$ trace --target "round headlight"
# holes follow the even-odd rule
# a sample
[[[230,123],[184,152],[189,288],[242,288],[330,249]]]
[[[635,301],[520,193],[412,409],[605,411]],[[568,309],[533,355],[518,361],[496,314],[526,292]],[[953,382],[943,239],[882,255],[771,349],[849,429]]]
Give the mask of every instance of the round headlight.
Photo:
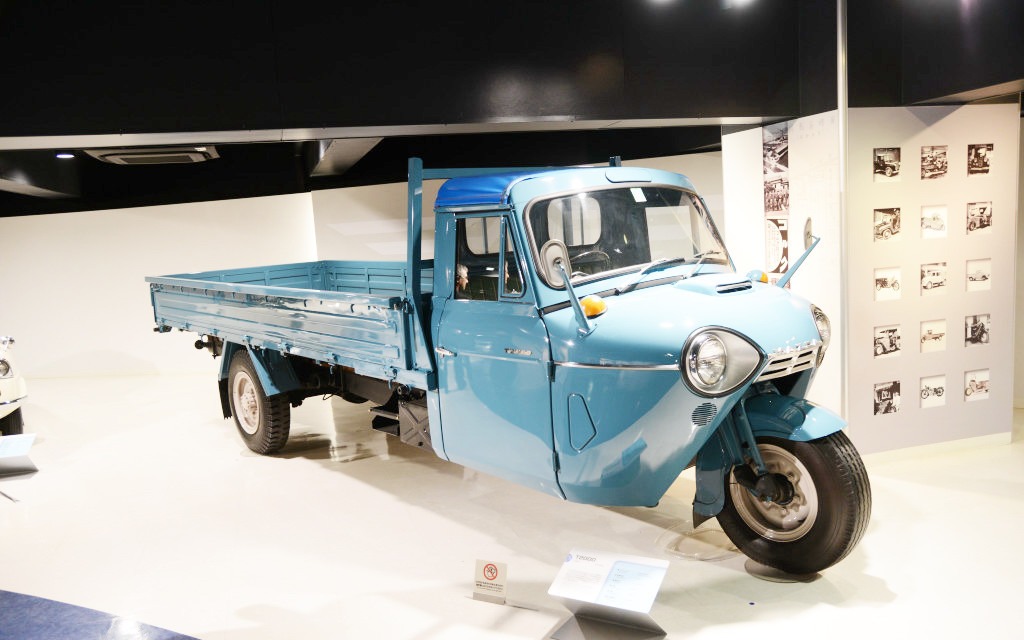
[[[0,377],[6,377],[10,374],[11,368],[7,360],[0,359]]]
[[[731,392],[751,378],[760,367],[762,360],[762,353],[750,340],[735,332],[721,327],[709,327],[692,334],[684,346],[681,354],[680,363],[681,372],[685,381],[692,390],[699,395],[707,397],[718,397]]]
[[[691,360],[689,364],[691,372],[703,385],[712,386],[718,383],[724,375],[727,359],[727,352],[724,344],[719,338],[712,334],[706,334],[699,342],[691,352]]]

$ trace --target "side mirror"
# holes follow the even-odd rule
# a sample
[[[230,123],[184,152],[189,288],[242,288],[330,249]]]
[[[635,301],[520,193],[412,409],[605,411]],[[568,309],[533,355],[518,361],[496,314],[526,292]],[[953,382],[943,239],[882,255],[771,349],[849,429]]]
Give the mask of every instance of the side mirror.
[[[544,243],[539,251],[540,263],[543,277],[550,286],[560,288],[564,286],[565,282],[560,265],[564,268],[565,273],[571,273],[568,250],[565,244],[560,240],[553,239]]]
[[[805,250],[809,249],[812,244],[814,240],[812,229],[812,221],[810,217],[808,217],[805,224],[804,233],[804,248]]]

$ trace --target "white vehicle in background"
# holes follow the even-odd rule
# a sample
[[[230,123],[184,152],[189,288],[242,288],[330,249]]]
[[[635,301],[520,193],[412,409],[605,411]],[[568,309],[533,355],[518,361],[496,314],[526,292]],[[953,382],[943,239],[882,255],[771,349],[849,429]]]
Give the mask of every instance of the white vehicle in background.
[[[21,412],[21,405],[27,394],[27,387],[23,377],[19,374],[14,364],[10,348],[15,342],[13,338],[0,336],[0,435],[17,435],[23,432],[23,420]]]

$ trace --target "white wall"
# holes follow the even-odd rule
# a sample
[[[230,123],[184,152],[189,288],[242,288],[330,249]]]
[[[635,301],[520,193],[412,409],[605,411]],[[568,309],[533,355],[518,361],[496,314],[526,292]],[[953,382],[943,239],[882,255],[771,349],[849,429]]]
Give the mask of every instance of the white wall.
[[[0,333],[15,336],[17,361],[26,377],[86,376],[211,371],[211,357],[190,347],[197,337],[189,333],[155,334],[146,276],[312,260],[316,254],[310,193],[268,197],[77,213],[0,218]]]
[[[1014,387],[1014,406],[1018,408],[1024,408],[1024,225],[1018,222],[1017,229],[1016,264],[1016,281],[1015,290],[1016,312]],[[1024,212],[1024,135],[1019,135],[1019,157],[1017,190],[1018,196],[1018,217]],[[1024,120],[1021,120],[1021,130],[1024,131]]]

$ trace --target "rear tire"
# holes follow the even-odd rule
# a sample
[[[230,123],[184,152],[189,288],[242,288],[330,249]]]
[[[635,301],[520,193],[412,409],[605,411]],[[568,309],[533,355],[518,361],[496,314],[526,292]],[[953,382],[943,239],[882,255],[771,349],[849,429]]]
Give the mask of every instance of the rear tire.
[[[24,423],[20,407],[3,418],[0,418],[0,436],[23,435]]]
[[[283,394],[267,397],[252,362],[248,351],[240,350],[234,354],[229,368],[228,381],[228,395],[234,421],[240,435],[249,449],[262,455],[273,454],[282,449],[287,442],[290,429],[290,404],[287,396]]]
[[[793,574],[812,574],[831,566],[849,554],[861,538],[868,524],[871,508],[871,492],[866,470],[858,453],[844,433],[839,432],[806,443],[767,437],[758,438],[758,447],[770,472],[785,475],[793,485],[796,494],[790,504],[763,503],[734,480],[731,473],[726,479],[726,503],[718,518],[723,530],[741,551],[756,562]]]

